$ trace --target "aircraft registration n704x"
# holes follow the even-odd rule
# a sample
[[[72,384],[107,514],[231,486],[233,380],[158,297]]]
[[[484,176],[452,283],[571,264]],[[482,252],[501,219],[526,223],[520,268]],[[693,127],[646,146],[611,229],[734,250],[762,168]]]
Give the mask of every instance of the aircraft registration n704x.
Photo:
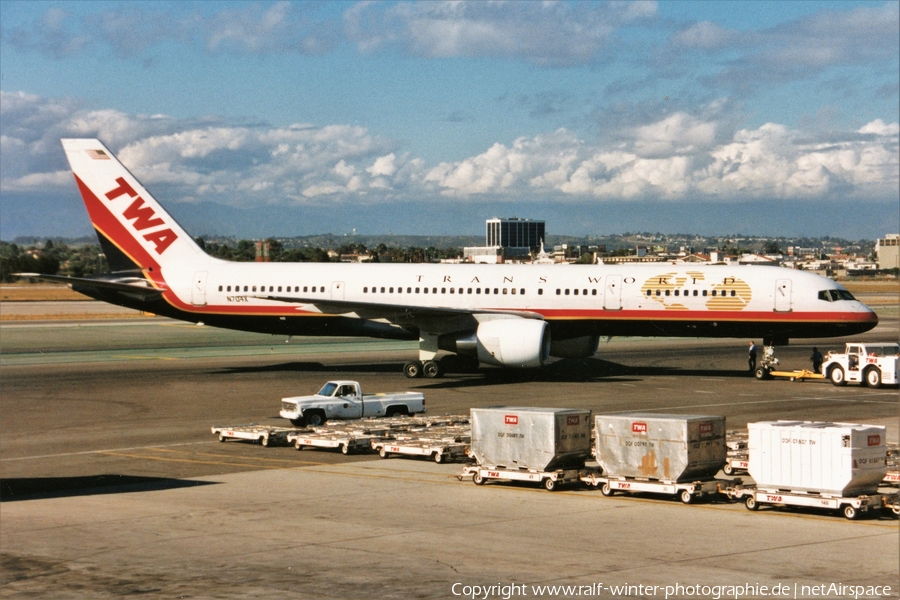
[[[452,353],[456,366],[477,367],[479,363],[514,368],[538,368],[552,357],[575,358],[596,354],[601,336],[663,336],[762,339],[765,345],[784,344],[791,338],[827,337],[858,334],[874,328],[878,321],[876,314],[834,281],[811,273],[781,267],[652,263],[571,266],[539,265],[283,263],[239,263],[209,257],[102,143],[95,139],[63,139],[63,147],[111,271],[88,279],[44,274],[41,278],[68,283],[78,292],[103,301],[177,319],[219,327],[271,334],[329,336],[362,336],[419,341],[419,358],[403,365],[406,376],[440,377],[449,359],[435,360],[439,351]]]

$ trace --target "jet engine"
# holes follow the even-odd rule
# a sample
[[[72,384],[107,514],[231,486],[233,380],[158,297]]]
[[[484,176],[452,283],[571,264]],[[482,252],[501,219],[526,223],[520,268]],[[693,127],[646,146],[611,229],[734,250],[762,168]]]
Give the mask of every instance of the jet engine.
[[[562,340],[552,340],[549,352],[551,356],[561,358],[584,358],[594,356],[597,352],[600,340],[600,336],[586,336]]]
[[[476,356],[481,363],[507,367],[530,368],[542,366],[549,358],[551,345],[549,328],[546,321],[522,318],[505,318],[481,322],[473,334],[455,334],[440,337],[440,348],[466,356]]]

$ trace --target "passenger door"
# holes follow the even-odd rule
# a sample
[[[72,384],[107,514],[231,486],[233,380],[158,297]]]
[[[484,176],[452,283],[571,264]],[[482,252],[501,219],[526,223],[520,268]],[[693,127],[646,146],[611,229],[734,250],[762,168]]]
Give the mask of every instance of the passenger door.
[[[619,275],[606,276],[604,291],[604,302],[603,306],[604,310],[621,310],[621,297],[622,277]]]
[[[791,303],[791,298],[792,282],[788,279],[778,279],[776,282],[775,295],[774,310],[777,312],[789,312],[792,310]]]

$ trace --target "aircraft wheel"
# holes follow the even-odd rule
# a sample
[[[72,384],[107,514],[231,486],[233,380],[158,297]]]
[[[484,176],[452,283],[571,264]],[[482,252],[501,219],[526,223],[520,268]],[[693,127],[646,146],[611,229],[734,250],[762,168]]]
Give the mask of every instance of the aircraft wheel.
[[[882,378],[881,373],[879,369],[873,367],[866,371],[865,376],[865,382],[867,386],[871,388],[876,389],[880,388],[882,384]]]
[[[442,370],[440,365],[437,361],[429,360],[424,363],[422,369],[423,375],[427,378],[439,378],[442,374]]]
[[[847,384],[846,380],[845,373],[842,367],[838,366],[834,366],[829,372],[829,378],[834,386],[843,386]]]
[[[418,361],[410,361],[404,364],[403,370],[404,374],[408,378],[417,378],[422,376],[423,366],[422,362]]]

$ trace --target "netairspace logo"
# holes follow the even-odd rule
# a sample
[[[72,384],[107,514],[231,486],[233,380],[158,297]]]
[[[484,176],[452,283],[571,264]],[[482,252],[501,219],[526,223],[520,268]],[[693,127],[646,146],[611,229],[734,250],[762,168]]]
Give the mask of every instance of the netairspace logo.
[[[599,597],[605,595],[612,597],[639,596],[659,596],[667,599],[677,597],[694,597],[715,600],[729,599],[740,600],[745,597],[804,598],[830,597],[858,599],[891,595],[891,586],[853,586],[841,584],[801,585],[791,585],[776,584],[771,586],[750,584],[740,585],[687,585],[679,584],[663,586],[657,585],[605,585],[601,583],[586,585],[552,585],[498,584],[486,586],[455,583],[450,590],[454,596],[476,600],[500,599],[507,600],[516,597]]]

